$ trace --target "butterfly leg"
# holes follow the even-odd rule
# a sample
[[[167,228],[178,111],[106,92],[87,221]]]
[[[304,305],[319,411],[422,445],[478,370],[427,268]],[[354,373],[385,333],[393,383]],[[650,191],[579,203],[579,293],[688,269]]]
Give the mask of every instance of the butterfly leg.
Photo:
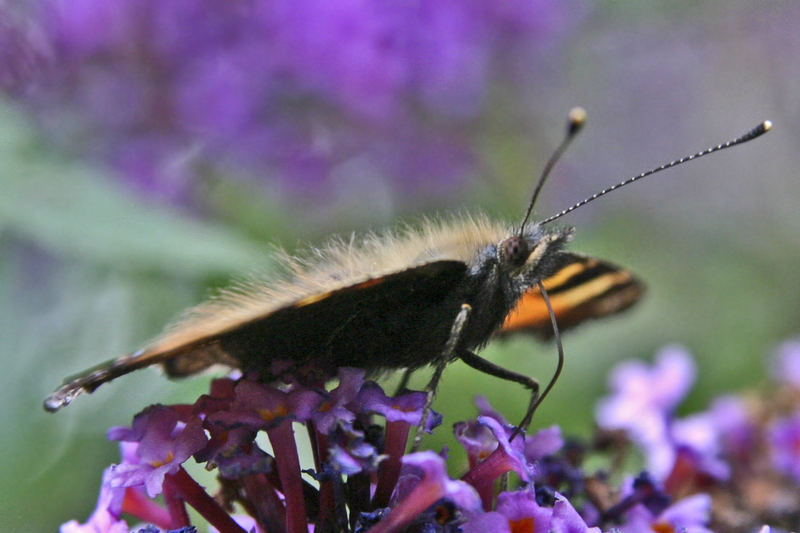
[[[410,378],[413,373],[413,369],[406,369],[403,373],[402,377],[395,390],[395,396],[400,394],[407,388]]]
[[[524,418],[512,435],[513,439],[522,428],[527,428],[532,418],[534,412],[539,402],[539,394],[540,386],[537,380],[529,376],[518,373],[495,364],[487,360],[468,350],[462,350],[459,354],[459,358],[469,366],[481,372],[485,373],[503,380],[514,382],[520,384],[531,392],[530,402]]]
[[[420,422],[417,427],[413,443],[411,448],[411,452],[417,451],[420,445],[423,433],[428,421],[430,415],[431,405],[442,374],[448,363],[451,362],[456,355],[456,347],[461,337],[473,307],[468,304],[463,304],[453,323],[449,337],[446,343],[442,354],[442,358],[435,368],[434,373],[426,388],[426,398]]]
[[[556,370],[541,395],[539,393],[539,382],[533,378],[501,367],[467,350],[459,351],[459,356],[467,365],[480,371],[507,381],[511,381],[522,385],[531,391],[531,398],[525,415],[520,423],[510,436],[508,440],[513,440],[519,433],[528,427],[537,408],[549,393],[558,379],[563,368],[564,360],[564,352],[556,317],[544,285],[539,281],[538,286],[549,312],[558,353],[558,361]]]

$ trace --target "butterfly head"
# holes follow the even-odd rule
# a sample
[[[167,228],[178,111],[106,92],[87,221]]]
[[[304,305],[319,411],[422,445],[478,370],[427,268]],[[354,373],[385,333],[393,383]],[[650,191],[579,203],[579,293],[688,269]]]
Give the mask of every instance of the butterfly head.
[[[552,268],[552,264],[556,254],[571,238],[573,234],[573,228],[568,228],[545,231],[541,226],[535,225],[523,232],[511,232],[509,236],[499,243],[497,247],[497,261],[502,271],[511,279],[525,286],[531,286],[548,274]]]

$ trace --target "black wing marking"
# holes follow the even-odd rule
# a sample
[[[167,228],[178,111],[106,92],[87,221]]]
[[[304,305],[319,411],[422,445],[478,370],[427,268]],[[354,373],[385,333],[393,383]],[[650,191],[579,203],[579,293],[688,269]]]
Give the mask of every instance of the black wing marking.
[[[644,293],[645,285],[629,271],[606,261],[567,252],[559,252],[560,267],[554,273],[543,281],[554,309],[560,329],[568,329],[589,319],[603,317],[623,311],[637,302]],[[538,287],[534,287],[524,294],[515,308],[507,317],[499,332],[502,335],[518,332],[531,332],[544,339],[552,337],[553,331],[548,312]]]
[[[459,261],[437,261],[403,271],[372,279],[326,293],[311,296],[220,333],[198,338],[168,351],[146,349],[103,363],[67,380],[43,402],[46,410],[55,411],[68,404],[81,393],[91,393],[104,383],[144,367],[162,363],[169,375],[175,377],[191,375],[217,364],[269,372],[271,361],[288,360],[300,363],[322,360],[330,367],[349,365],[364,368],[405,367],[414,350],[421,349],[426,341],[434,336],[436,328],[428,328],[432,319],[441,311],[447,296],[463,277],[467,266]],[[416,343],[411,337],[417,335]]]

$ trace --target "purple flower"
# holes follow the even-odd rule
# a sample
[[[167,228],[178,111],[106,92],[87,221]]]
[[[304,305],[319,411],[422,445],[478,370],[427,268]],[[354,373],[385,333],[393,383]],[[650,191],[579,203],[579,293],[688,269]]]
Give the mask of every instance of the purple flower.
[[[229,408],[210,414],[207,419],[210,424],[218,424],[229,429],[245,427],[253,430],[266,429],[277,426],[287,420],[302,422],[309,420],[323,400],[323,395],[318,391],[309,389],[302,386],[293,386],[287,391],[279,389],[274,386],[260,383],[246,379],[242,379],[235,385],[234,398]]]
[[[717,399],[709,410],[676,420],[673,409],[686,391],[692,366],[682,352],[662,352],[653,368],[628,363],[614,373],[618,395],[603,401],[610,414],[637,439],[644,435],[630,413],[643,413],[662,422],[658,440],[638,440],[651,464],[661,465],[660,470],[627,477],[621,489],[612,484],[622,455],[607,456],[609,441],[599,438],[589,442],[563,438],[557,425],[508,441],[514,429],[483,397],[476,400],[481,416],[453,427],[470,460],[470,469],[457,481],[446,474],[445,455],[427,451],[405,455],[410,427],[419,423],[426,394],[410,391],[392,399],[375,382],[364,382],[362,370],[340,369],[338,386],[331,391],[307,387],[293,379],[289,368],[280,384],[267,384],[243,378],[214,380],[210,392],[192,405],[152,406],[136,416],[130,428],[113,428],[108,436],[122,441],[122,463],[107,469],[97,508],[86,524],[66,523],[63,531],[123,531],[122,513],[152,523],[144,531],[192,527],[185,506],[192,506],[218,531],[242,533],[244,527],[261,531],[286,530],[295,533],[324,530],[383,533],[405,531],[450,533],[494,531],[513,533],[600,533],[599,526],[623,533],[666,531],[709,532],[712,499],[698,490],[707,488],[715,499],[714,523],[726,525],[732,503],[740,508],[732,516],[748,527],[761,524],[764,516],[776,516],[776,528],[792,522],[796,509],[791,498],[800,479],[800,408],[788,416],[752,410],[742,399],[730,396]],[[219,501],[211,497],[180,465],[191,456],[219,472]],[[300,467],[295,431],[305,423],[313,454],[313,468]],[[779,503],[745,498],[754,485],[772,494],[787,494]],[[518,488],[497,493],[499,476],[514,471]],[[587,458],[599,466],[602,455],[610,462],[611,471],[586,472]],[[229,508],[238,502],[253,518],[252,522],[231,517]],[[256,438],[265,432],[274,450],[269,455],[260,448]],[[786,476],[776,476],[763,453],[770,453],[774,468]],[[615,411],[624,398],[635,405]],[[162,492],[164,507],[151,498]]]
[[[711,498],[705,494],[695,494],[670,505],[670,498],[656,482],[645,472],[634,479],[628,478],[622,485],[622,500],[606,512],[606,518],[621,523],[620,532],[625,533],[634,533],[654,531],[685,531],[695,533],[711,533],[705,526],[709,524],[711,513]]]
[[[530,531],[549,531],[548,526],[552,516],[553,508],[539,506],[535,500],[535,494],[530,490],[522,490],[513,492],[505,492],[498,495],[497,500],[496,511],[504,516],[509,523],[511,530],[528,529],[524,524],[527,523],[531,525]]]
[[[535,493],[531,490],[520,490],[512,492],[502,492],[497,497],[497,503],[495,511],[484,513],[469,513],[469,520],[463,527],[464,533],[482,533],[486,531],[516,533],[600,533],[599,528],[589,528],[584,520],[567,499],[556,493],[556,498],[553,506],[542,506],[537,502]]]
[[[483,424],[475,420],[457,422],[454,426],[454,432],[457,440],[466,451],[470,466],[473,467],[488,457],[498,446],[497,439],[492,430],[487,424]]]
[[[556,491],[560,492],[567,497],[572,497],[583,492],[584,488],[585,473],[583,469],[584,446],[576,442],[570,442],[560,453],[543,457],[534,463],[531,476],[536,485],[537,492],[541,502],[552,499]]]
[[[670,435],[675,449],[688,455],[690,460],[693,464],[693,470],[707,475],[719,480],[727,480],[730,475],[730,465],[720,457],[722,453],[720,439],[721,435],[711,412],[695,414],[673,422],[670,428]]]
[[[720,444],[725,454],[735,459],[743,460],[754,451],[756,434],[758,430],[750,410],[742,398],[731,395],[726,395],[715,398],[708,411],[710,422],[717,431]]]
[[[4,91],[18,95],[24,95],[30,88],[31,82],[38,77],[45,68],[49,59],[50,51],[46,37],[38,26],[30,20],[30,15],[25,13],[23,9],[14,9],[7,2],[0,6],[0,91]]]
[[[119,427],[109,430],[108,439],[130,442],[137,442],[136,455],[138,463],[124,462],[112,468],[110,483],[112,487],[122,487],[145,486],[149,496],[153,497],[161,492],[165,474],[176,472],[182,463],[203,447],[207,441],[200,419],[192,417],[186,422],[182,421],[177,410],[166,406],[156,405],[147,409],[135,417],[131,428]]]
[[[780,383],[783,383],[797,389],[800,389],[800,340],[796,339],[787,341],[780,345],[773,357],[771,372],[774,379]]]
[[[564,441],[560,427],[554,425],[548,428],[543,428],[532,435],[525,437],[525,457],[530,462],[534,462],[548,456],[553,455],[559,451],[564,445]]]
[[[132,187],[154,198],[191,203],[205,176],[245,176],[270,182],[270,192],[298,191],[322,195],[357,173],[408,190],[445,190],[474,173],[477,162],[475,143],[481,135],[470,135],[474,122],[487,108],[487,94],[494,83],[512,81],[505,65],[530,65],[529,57],[575,21],[568,7],[552,0],[494,2],[490,0],[444,3],[427,0],[415,3],[346,0],[333,3],[316,0],[282,0],[268,4],[225,2],[202,6],[187,0],[122,0],[109,3],[98,0],[77,0],[68,4],[45,2],[29,26],[0,24],[0,51],[9,50],[0,70],[0,87],[15,88],[21,80],[36,87],[23,99],[57,140],[91,146],[92,155],[117,170]],[[80,135],[63,135],[66,114]]]
[[[773,467],[779,472],[794,479],[800,484],[800,410],[789,416],[779,418],[773,421],[767,432],[767,439],[770,447]]]
[[[455,423],[454,432],[458,441],[465,449],[471,466],[474,466],[490,455],[498,446],[498,438],[495,434],[502,434],[506,443],[515,430],[501,414],[492,408],[487,399],[483,395],[479,395],[474,399],[480,415],[477,419]],[[531,441],[527,439],[536,439],[536,437],[529,437],[522,435],[509,445],[521,455]],[[536,448],[541,444],[533,444],[533,454],[537,452]],[[532,462],[540,457],[527,458]]]
[[[493,496],[493,485],[495,480],[507,472],[515,472],[523,482],[528,483],[531,479],[532,470],[518,446],[513,445],[509,442],[507,430],[492,417],[480,416],[477,420],[477,424],[485,426],[491,431],[496,444],[493,451],[473,465],[462,479],[475,487],[481,497],[485,510],[489,510]],[[483,442],[479,442],[478,450],[482,455],[485,450]],[[464,427],[457,424],[455,428],[458,437],[459,427]],[[468,448],[468,455],[477,452]],[[463,440],[462,444],[466,442],[469,446],[469,441]]]
[[[146,497],[143,486],[134,486],[130,487],[120,486],[115,478],[115,471],[118,466],[113,465],[105,469],[96,508],[86,523],[81,524],[73,520],[62,525],[60,531],[64,533],[127,533],[129,529],[126,522],[120,518],[123,513],[132,515],[146,521],[165,526],[172,522],[168,512]],[[140,459],[137,455],[138,443],[130,442],[120,442],[121,464],[135,465],[140,463]]]
[[[231,409],[236,399],[236,380],[229,377],[212,380],[210,394],[202,395],[193,405],[193,414],[203,419],[203,427],[210,437],[208,444],[193,455],[196,461],[202,463],[206,462],[217,467],[221,476],[228,478],[238,478],[258,472],[271,472],[273,468],[273,459],[259,448],[255,441],[257,430],[249,426],[231,427],[213,421],[213,414],[225,412]]]
[[[347,368],[339,368],[339,384],[316,409],[312,416],[317,430],[324,434],[329,433],[337,421],[352,422],[355,418],[355,414],[346,407],[358,394],[364,384],[363,380],[365,372],[359,369]]]
[[[639,361],[634,361],[620,364],[615,367],[609,380],[609,386],[614,391],[612,395],[600,401],[596,410],[596,418],[599,425],[607,429],[623,429],[628,431],[638,439],[647,442],[662,439],[665,431],[664,421],[685,396],[695,379],[695,366],[686,350],[681,347],[671,346],[663,349],[656,355],[656,359],[652,368]]]
[[[379,385],[373,382],[364,382],[352,407],[356,412],[381,414],[387,421],[392,422],[401,421],[411,425],[416,425],[420,422],[427,393],[421,392],[406,392],[394,397],[387,396]],[[433,414],[429,419],[426,431],[430,432],[441,420],[441,415]]]
[[[556,494],[556,500],[553,507],[553,512],[551,520],[550,529],[553,533],[601,533],[600,528],[596,527],[589,527],[586,522],[567,499],[560,494]]]
[[[498,495],[495,511],[481,514],[473,513],[464,528],[465,533],[478,533],[485,530],[487,526],[493,527],[492,531],[506,531],[510,532],[523,531],[533,533],[548,533],[553,511],[553,507],[541,507],[536,501],[535,495],[532,490],[520,490],[511,492],[503,492]]]
[[[379,507],[387,505],[400,478],[403,458],[411,428],[420,424],[427,393],[407,391],[395,397],[388,397],[380,387],[373,382],[365,382],[356,399],[350,406],[367,425],[371,414],[378,414],[384,416],[386,420],[384,440],[382,450],[384,456],[378,474],[378,481],[374,494],[372,505]],[[442,422],[442,418],[440,414],[430,409],[424,430],[429,433]]]
[[[207,430],[211,437],[207,445],[194,455],[195,460],[201,463],[206,462],[217,467],[221,476],[228,478],[239,478],[257,473],[268,473],[273,471],[274,465],[274,459],[264,452],[255,442],[256,432],[246,427],[241,428],[227,429],[217,424],[209,424]]]
[[[480,394],[474,399],[480,414],[479,420],[458,423],[453,427],[456,437],[467,452],[471,467],[488,456],[497,446],[497,440],[494,435],[498,427],[502,427],[504,436],[508,439],[515,430],[501,414],[492,408],[487,399]],[[559,427],[554,425],[548,428],[541,429],[532,435],[522,435],[509,444],[516,450],[522,453],[527,463],[535,463],[545,457],[556,454],[565,444]],[[499,426],[495,425],[490,426],[482,421],[487,418],[493,419]]]
[[[676,406],[685,396],[694,380],[695,366],[688,353],[682,347],[673,346],[662,349],[658,354],[652,368],[639,361],[621,363],[613,370],[609,382],[614,393],[600,401],[596,409],[596,418],[599,426],[605,429],[626,430],[634,441],[643,447],[647,458],[648,470],[659,479],[665,479],[674,465],[677,445],[671,432],[671,417]]]
[[[350,476],[362,472],[375,472],[381,460],[385,458],[379,455],[374,445],[366,441],[364,432],[355,429],[348,423],[343,421],[337,424],[336,429],[330,432],[328,441],[329,445],[327,463],[332,471]]]
[[[500,430],[506,440],[514,433],[515,427],[509,424],[504,416],[492,408],[485,396],[477,395],[475,399],[475,404],[478,408],[480,416],[476,419],[463,422],[457,422],[453,427],[456,438],[466,451],[470,466],[474,466],[488,457],[498,447],[498,441],[495,433]],[[526,437],[522,436],[510,444],[514,449],[522,453]],[[483,422],[487,420],[493,420],[492,424]]]
[[[403,459],[403,471],[398,486],[404,489],[398,493],[396,502],[384,519],[371,529],[372,533],[383,533],[387,531],[396,531],[415,520],[421,514],[440,500],[445,499],[453,503],[458,509],[469,511],[479,509],[480,500],[474,488],[465,482],[450,479],[446,471],[444,460],[441,456],[429,451],[425,451],[407,455]]]
[[[479,416],[477,419],[478,423],[487,426],[492,432],[497,444],[495,450],[478,465],[472,469],[470,473],[473,479],[476,479],[475,472],[480,469],[484,475],[496,468],[502,468],[503,472],[495,471],[495,473],[504,473],[507,471],[514,471],[522,480],[526,482],[530,480],[530,467],[524,455],[508,440],[509,436],[506,428],[502,426],[495,420],[489,417]],[[487,469],[489,463],[494,463],[493,467]]]
[[[193,526],[186,526],[176,529],[161,530],[150,523],[142,528],[133,530],[131,533],[162,533],[163,530],[166,533],[197,533],[197,528]]]
[[[710,520],[711,512],[711,498],[705,494],[696,494],[685,498],[668,507],[658,515],[654,514],[643,505],[637,505],[627,513],[625,522],[619,529],[620,533],[636,533],[654,531],[672,531],[690,533],[713,533],[707,526]]]
[[[205,415],[218,411],[228,409],[235,398],[235,388],[239,378],[228,377],[215,379],[211,382],[209,394],[201,395],[194,405],[194,410],[195,414],[201,413]]]
[[[100,492],[95,510],[85,524],[80,524],[74,520],[67,522],[61,526],[60,533],[129,533],[129,528],[126,522],[121,518],[122,508],[122,502],[126,489],[122,487],[112,487],[110,482],[113,467],[109,467],[104,472]]]

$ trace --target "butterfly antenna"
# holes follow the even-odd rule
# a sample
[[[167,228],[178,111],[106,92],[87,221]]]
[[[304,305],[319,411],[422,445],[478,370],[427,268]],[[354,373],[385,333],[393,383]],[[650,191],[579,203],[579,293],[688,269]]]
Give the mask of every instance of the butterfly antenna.
[[[648,176],[679,165],[728,148],[745,143],[761,136],[772,128],[772,122],[767,120],[758,125],[743,135],[728,142],[711,147],[696,153],[662,165],[658,167],[622,181],[596,193],[573,205],[551,216],[540,222],[540,224],[546,224],[555,220],[573,211],[602,196],[622,187]]]
[[[524,217],[520,226],[520,237],[522,236],[525,226],[529,219],[535,204],[545,182],[555,165],[567,148],[572,140],[581,129],[586,121],[586,112],[583,108],[575,107],[568,114],[567,132],[563,140],[550,157],[545,166],[541,174],[528,206]]]
[[[513,432],[509,438],[510,442],[520,433],[527,430],[537,409],[548,395],[558,380],[563,370],[565,357],[563,346],[556,316],[547,292],[542,282],[538,280],[537,284],[549,314],[553,330],[553,334],[556,344],[558,355],[556,370],[542,393],[538,394],[534,393],[532,397],[528,408],[522,421]]]

